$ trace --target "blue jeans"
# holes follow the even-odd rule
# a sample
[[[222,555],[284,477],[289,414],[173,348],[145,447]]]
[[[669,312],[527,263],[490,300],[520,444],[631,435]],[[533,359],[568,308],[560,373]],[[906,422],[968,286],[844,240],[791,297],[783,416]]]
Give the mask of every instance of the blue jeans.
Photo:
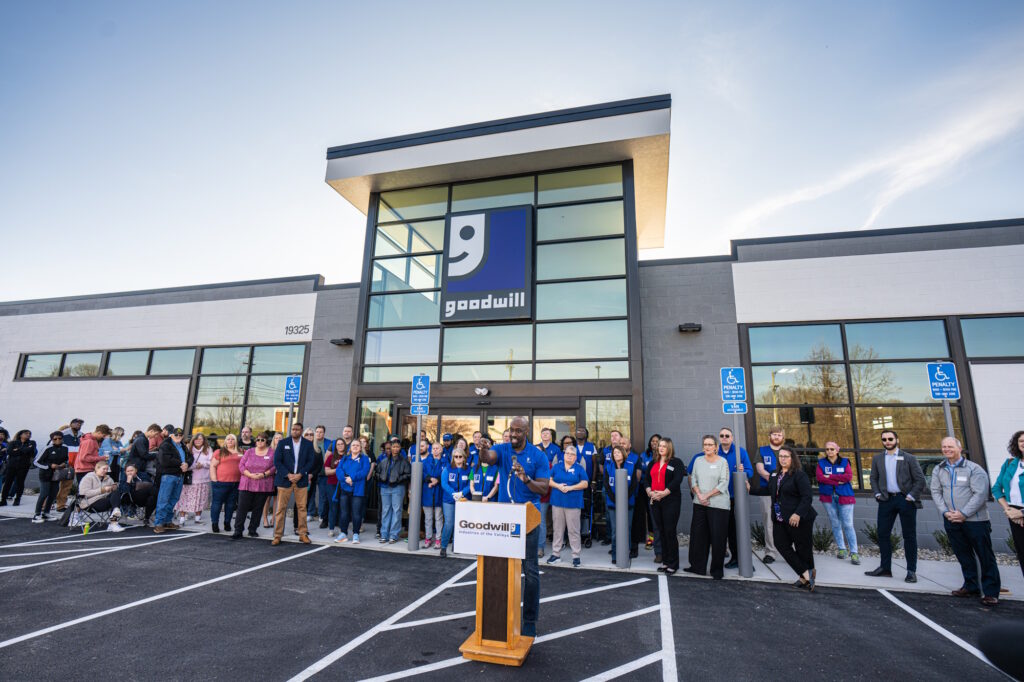
[[[522,625],[521,632],[522,636],[536,637],[536,625],[539,615],[540,589],[538,557],[540,530],[539,526],[526,535],[526,556],[523,562],[524,575]]]
[[[326,476],[322,476],[318,481],[317,486],[317,498],[319,514],[322,521],[328,521],[330,510],[330,499],[334,496],[336,485],[332,485],[327,482]]]
[[[237,503],[238,491],[238,483],[226,482],[211,482],[211,520],[213,524],[219,524],[221,511],[223,508],[224,516],[224,523],[225,527],[229,527],[235,511]]]
[[[953,523],[944,518],[944,527],[955,554],[961,566],[964,579],[963,588],[971,592],[982,592],[984,596],[999,598],[1001,584],[999,572],[991,541],[991,523],[987,521]],[[979,585],[975,555],[981,566],[981,584]]]
[[[165,475],[161,477],[154,519],[154,525],[159,526],[171,522],[174,508],[181,494],[183,485],[181,476]]]
[[[348,492],[338,489],[338,495],[339,501],[338,505],[339,509],[340,531],[343,536],[348,534],[349,523],[351,523],[353,534],[359,534],[363,518],[363,513],[365,506],[365,496],[356,496],[352,492]]]
[[[614,559],[615,554],[617,534],[616,523],[616,510],[613,508],[608,508],[606,517],[610,534],[612,555]],[[625,529],[626,539],[626,544],[629,545],[629,534],[631,529],[634,507],[628,508],[628,516],[627,525]]]
[[[848,544],[850,553],[858,554],[858,545],[853,521],[854,517],[854,504],[840,505],[834,496],[832,502],[824,505],[828,514],[834,538],[839,550],[846,550]]]
[[[328,504],[327,509],[327,515],[328,527],[332,530],[339,525],[339,516],[340,510],[339,501],[337,498],[337,484],[328,486],[324,486],[329,488]]]
[[[441,534],[441,542],[442,549],[447,550],[452,540],[454,530],[455,514],[455,503],[442,502],[444,521]]]
[[[387,540],[398,539],[402,526],[402,505],[405,493],[405,485],[381,487],[382,507],[382,518],[380,526],[381,538]]]
[[[547,533],[547,516],[550,503],[548,502],[541,502],[537,505],[540,511],[541,517],[540,525],[539,526],[540,532],[538,548],[539,553],[543,554],[545,548]]]
[[[890,494],[888,501],[878,501],[877,526],[881,568],[887,571],[891,571],[891,559],[892,555],[891,534],[897,517],[899,516],[905,550],[907,568],[908,572],[917,572],[917,544],[916,517],[917,509],[914,503],[907,500],[901,493]]]

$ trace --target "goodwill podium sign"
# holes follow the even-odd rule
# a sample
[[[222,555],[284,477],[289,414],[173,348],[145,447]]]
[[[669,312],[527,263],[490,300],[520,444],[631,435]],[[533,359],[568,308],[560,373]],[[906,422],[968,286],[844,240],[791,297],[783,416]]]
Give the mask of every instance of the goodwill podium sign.
[[[526,528],[527,522],[525,505],[460,501],[455,506],[454,552],[462,554],[524,559],[526,551]]]

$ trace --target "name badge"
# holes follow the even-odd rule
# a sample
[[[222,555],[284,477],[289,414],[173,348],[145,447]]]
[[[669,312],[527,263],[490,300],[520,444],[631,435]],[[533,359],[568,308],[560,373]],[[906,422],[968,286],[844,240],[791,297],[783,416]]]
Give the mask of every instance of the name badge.
[[[838,467],[835,472],[840,474],[845,472],[845,467]]]
[[[961,473],[957,475],[957,482],[960,483],[964,483],[968,482],[968,478],[966,474]]]
[[[711,470],[717,470],[717,469],[719,465],[708,465],[708,468]]]
[[[668,471],[674,471],[674,467],[672,466],[668,466],[666,467]]]
[[[904,461],[904,457],[900,455],[895,457],[896,461]]]
[[[290,450],[293,448],[289,445],[286,445],[285,448],[286,450]]]

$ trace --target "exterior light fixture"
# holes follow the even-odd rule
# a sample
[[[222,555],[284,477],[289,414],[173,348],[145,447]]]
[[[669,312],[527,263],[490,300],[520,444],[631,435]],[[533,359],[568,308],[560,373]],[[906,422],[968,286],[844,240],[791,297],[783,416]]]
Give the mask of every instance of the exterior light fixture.
[[[353,343],[353,339],[345,337],[345,338],[330,339],[330,343],[337,346],[351,346]]]
[[[490,389],[486,387],[479,387],[474,389],[475,394],[482,397],[490,395]]]
[[[701,323],[688,322],[686,323],[679,324],[678,328],[679,332],[684,333],[696,333],[701,331],[702,327]]]

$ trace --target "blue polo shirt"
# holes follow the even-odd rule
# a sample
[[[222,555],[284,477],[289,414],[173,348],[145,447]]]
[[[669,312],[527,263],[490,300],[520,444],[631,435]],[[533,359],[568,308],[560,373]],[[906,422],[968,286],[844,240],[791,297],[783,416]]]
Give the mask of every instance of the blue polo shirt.
[[[550,464],[546,455],[534,445],[526,443],[522,452],[516,453],[510,443],[496,444],[492,449],[497,454],[501,484],[499,490],[498,501],[518,503],[532,502],[539,510],[540,495],[533,491],[516,476],[512,474],[512,457],[515,456],[527,475],[532,479],[549,479],[551,473]]]

